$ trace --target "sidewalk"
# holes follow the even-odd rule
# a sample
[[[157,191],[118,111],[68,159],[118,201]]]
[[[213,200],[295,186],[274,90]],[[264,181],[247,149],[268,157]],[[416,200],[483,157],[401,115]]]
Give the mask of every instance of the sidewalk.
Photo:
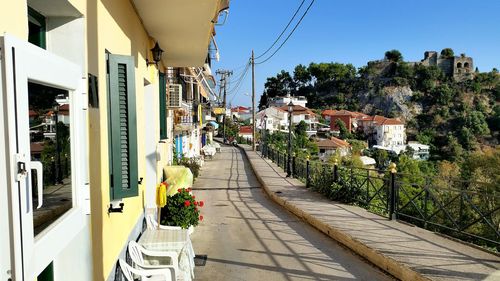
[[[345,205],[331,201],[319,194],[308,190],[303,183],[295,179],[286,178],[284,172],[268,159],[263,159],[247,145],[241,145],[242,149],[246,154],[257,177],[267,194],[277,203],[358,254],[399,279],[406,280],[500,280],[500,257],[443,237],[426,230],[420,228],[390,220],[368,212],[364,209],[354,206]]]

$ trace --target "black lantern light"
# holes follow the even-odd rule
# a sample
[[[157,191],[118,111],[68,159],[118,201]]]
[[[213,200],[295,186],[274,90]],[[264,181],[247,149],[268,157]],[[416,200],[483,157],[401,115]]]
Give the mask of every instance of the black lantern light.
[[[149,50],[152,52],[153,60],[155,62],[151,62],[147,60],[146,59],[147,65],[151,65],[153,64],[157,65],[160,60],[161,60],[162,54],[164,52],[160,47],[158,43],[157,41],[152,49]]]

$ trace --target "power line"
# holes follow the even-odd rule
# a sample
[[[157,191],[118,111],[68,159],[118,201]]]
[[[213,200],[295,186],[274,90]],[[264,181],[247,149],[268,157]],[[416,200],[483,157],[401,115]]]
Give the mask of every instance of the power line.
[[[315,0],[311,0],[313,1],[311,2],[302,16],[293,29],[287,37],[277,49],[266,59],[265,60],[260,62],[256,62],[255,64],[262,64],[266,62],[272,58],[284,45],[293,34],[294,32],[298,27],[312,6],[314,4]]]
[[[250,64],[247,64],[247,66],[242,74],[238,77],[237,82],[236,82],[234,87],[233,87],[228,90],[229,93],[232,94],[236,91],[241,87],[242,83],[246,76],[249,70],[250,66]]]
[[[286,26],[282,31],[281,33],[269,48],[263,53],[255,58],[255,59],[259,59],[260,58],[270,51],[281,38],[292,22],[295,18],[298,13],[302,7],[305,1],[306,0],[302,0],[301,4],[299,6],[296,10],[294,14]]]
[[[237,87],[233,93],[234,94],[231,99],[230,102],[231,103],[234,99],[237,96],[238,92],[243,84],[242,81],[245,80],[246,77],[248,73],[248,70],[251,68],[249,67],[248,66],[247,70],[242,78],[239,82],[239,83]]]

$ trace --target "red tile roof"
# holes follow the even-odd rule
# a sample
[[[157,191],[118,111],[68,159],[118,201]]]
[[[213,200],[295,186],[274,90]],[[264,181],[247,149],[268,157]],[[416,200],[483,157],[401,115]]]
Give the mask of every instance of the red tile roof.
[[[250,110],[250,108],[242,106],[238,106],[233,108],[232,107],[231,112],[246,112]]]
[[[304,115],[302,114],[316,115],[313,111],[306,107],[305,107],[298,105],[294,105],[293,108],[293,115]],[[284,111],[288,112],[288,106],[286,105],[283,106],[278,108]]]
[[[319,148],[343,148],[350,147],[350,144],[343,140],[333,137],[330,139],[319,140],[317,144]]]
[[[372,121],[380,125],[404,125],[404,123],[398,119],[388,118],[381,116],[376,115],[364,120],[368,121]]]
[[[326,110],[325,110],[320,114],[323,116],[330,116],[334,115],[337,111],[338,110],[328,109]]]

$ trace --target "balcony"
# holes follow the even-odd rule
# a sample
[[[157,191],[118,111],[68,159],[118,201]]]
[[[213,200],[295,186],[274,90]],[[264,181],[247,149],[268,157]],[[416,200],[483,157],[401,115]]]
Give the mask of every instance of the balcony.
[[[206,0],[202,1],[194,0],[152,0],[148,1],[138,0],[133,0],[133,3],[144,25],[148,32],[154,39],[158,41],[161,48],[165,50],[163,57],[163,63],[174,67],[203,66],[207,53],[207,49],[211,41],[213,33],[213,26],[217,21],[219,13],[228,8],[229,1],[225,0]]]

